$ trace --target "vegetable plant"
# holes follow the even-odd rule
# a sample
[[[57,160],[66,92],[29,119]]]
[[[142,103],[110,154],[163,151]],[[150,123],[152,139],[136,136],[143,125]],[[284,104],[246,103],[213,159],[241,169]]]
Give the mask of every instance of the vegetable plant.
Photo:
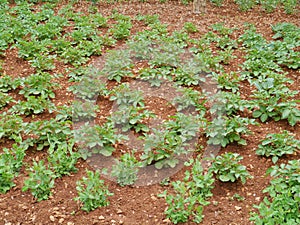
[[[133,153],[125,153],[125,154],[121,156],[119,161],[116,158],[116,163],[112,168],[111,175],[117,179],[117,183],[121,186],[131,185],[134,184],[138,177],[137,178],[138,169],[141,165],[141,161],[140,163],[136,158]]]
[[[204,217],[203,212],[203,207],[210,203],[206,200],[213,195],[212,194],[211,191],[213,187],[214,179],[212,173],[204,173],[203,169],[201,165],[200,161],[196,160],[193,165],[191,171],[186,171],[185,176],[183,181],[176,181],[172,182],[172,187],[175,193],[169,195],[166,189],[162,194],[159,194],[159,197],[164,197],[168,206],[165,211],[166,216],[175,224],[186,222],[192,219],[196,223],[201,223]]]
[[[150,130],[148,126],[142,122],[148,119],[155,116],[155,114],[154,114],[148,110],[146,110],[142,107],[127,106],[129,107],[124,107],[121,109],[112,113],[109,118],[109,121],[113,123],[116,127],[120,126],[122,131],[126,132],[132,129],[137,133],[141,132],[144,133],[148,132]]]
[[[39,96],[38,97],[32,96],[28,96],[27,100],[25,101],[20,101],[20,100],[8,111],[12,113],[17,113],[17,114],[29,116],[35,114],[40,114],[46,111],[46,110],[50,113],[52,113],[56,108],[56,106],[48,99],[43,98],[45,97]]]
[[[291,133],[286,130],[282,131],[284,132],[278,133],[267,134],[266,138],[263,139],[259,145],[256,151],[257,156],[258,155],[262,155],[268,157],[272,156],[272,163],[276,163],[281,156],[288,154],[293,154],[298,150],[300,150],[300,141],[296,139],[295,138]]]
[[[226,147],[229,144],[235,142],[242,145],[246,145],[246,140],[241,136],[244,134],[249,134],[250,132],[247,127],[249,125],[255,125],[257,124],[253,119],[245,118],[238,116],[231,117],[225,116],[220,116],[216,118],[207,126],[206,131],[206,135],[209,139],[207,144],[219,145],[219,143],[222,147]]]
[[[37,200],[38,202],[44,200],[48,199],[51,194],[51,190],[54,186],[54,182],[55,176],[53,172],[46,166],[43,160],[39,160],[41,161],[33,161],[33,166],[28,169],[29,175],[29,176],[24,182],[24,184],[21,191],[25,191],[30,190],[32,194]]]
[[[27,99],[29,96],[40,96],[45,99],[50,98],[54,98],[56,94],[52,91],[59,86],[59,84],[52,81],[53,77],[53,76],[48,73],[43,72],[45,73],[41,73],[33,74],[29,76],[24,80],[22,84],[22,88],[19,92],[19,93],[24,95]]]
[[[263,190],[264,193],[268,193],[269,196],[264,198],[262,202],[258,205],[253,205],[259,212],[251,212],[250,220],[254,221],[257,224],[299,224],[300,220],[299,212],[300,202],[299,190],[300,188],[300,160],[292,160],[285,164],[273,166],[267,170],[267,174],[272,176],[269,186]]]
[[[116,130],[112,124],[108,122],[101,126],[97,125],[91,126],[88,122],[75,131],[75,137],[78,142],[80,149],[78,150],[82,153],[81,157],[85,159],[93,153],[97,153],[101,154],[105,156],[111,156],[115,149],[114,146],[117,142],[119,142],[126,137],[120,134],[117,134]]]
[[[104,185],[104,181],[100,179],[100,175],[99,171],[94,172],[92,171],[86,170],[87,176],[76,182],[76,189],[78,193],[78,197],[74,198],[77,202],[78,200],[83,203],[81,209],[88,212],[94,210],[99,207],[108,206],[109,204],[108,197],[113,195],[113,193],[109,192],[108,188]]]
[[[11,187],[15,186],[13,180],[18,174],[23,164],[23,160],[25,155],[25,150],[23,147],[19,146],[16,144],[14,144],[11,149],[4,148],[2,154],[0,154],[0,193],[4,193],[8,191]]]
[[[72,141],[66,142],[68,141],[62,142],[61,142],[57,145],[50,145],[50,147],[48,150],[49,155],[48,157],[48,161],[51,168],[55,173],[56,177],[60,177],[66,175],[70,175],[72,171],[73,172],[77,172],[78,170],[75,166],[79,157],[80,157],[80,153],[74,151],[73,149],[74,145],[74,141],[70,140]]]
[[[214,159],[213,158],[212,166],[208,169],[215,174],[217,178],[223,182],[227,182],[229,181],[234,182],[239,179],[240,179],[243,184],[245,184],[247,179],[252,177],[247,170],[246,167],[238,163],[243,159],[243,157],[236,153],[234,153],[228,152],[218,156]]]

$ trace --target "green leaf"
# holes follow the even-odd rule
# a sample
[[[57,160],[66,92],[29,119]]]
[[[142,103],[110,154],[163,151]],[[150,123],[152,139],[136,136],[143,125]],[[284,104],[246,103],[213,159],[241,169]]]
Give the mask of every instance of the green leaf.
[[[260,116],[261,121],[263,122],[267,121],[268,118],[268,114],[264,113]]]
[[[259,110],[255,110],[253,113],[253,117],[255,118],[259,118],[261,116],[262,112]]]

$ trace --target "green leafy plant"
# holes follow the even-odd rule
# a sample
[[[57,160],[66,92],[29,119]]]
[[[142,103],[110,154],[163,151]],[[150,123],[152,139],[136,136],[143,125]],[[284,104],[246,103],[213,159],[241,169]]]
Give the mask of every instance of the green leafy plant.
[[[290,125],[294,126],[300,119],[300,111],[297,107],[297,100],[288,100],[289,97],[294,97],[298,91],[292,91],[285,85],[273,78],[268,78],[263,81],[257,81],[253,83],[256,85],[257,91],[254,91],[253,97],[257,98],[253,102],[253,107],[256,108],[253,112],[253,118],[259,118],[263,122],[267,121],[268,118],[272,118],[276,121],[283,119],[287,119]]]
[[[75,96],[81,99],[88,100],[95,100],[96,97],[101,96],[108,96],[110,92],[107,88],[105,83],[101,79],[101,73],[97,68],[93,67],[89,67],[80,72],[81,74],[82,72],[80,82],[81,83],[73,85],[68,88],[69,91],[72,91]]]
[[[110,32],[113,36],[115,38],[118,40],[127,39],[130,35],[130,31],[132,27],[132,25],[130,21],[126,21],[120,20],[122,21],[118,21],[118,23],[113,26],[110,30]]]
[[[195,90],[192,88],[188,88],[180,87],[182,88],[178,88],[178,92],[180,92],[180,95],[175,97],[172,101],[173,104],[176,105],[176,109],[179,111],[183,111],[188,110],[194,108],[198,113],[199,111],[199,116],[204,116],[206,112],[206,108],[204,106],[205,102],[204,98],[201,93],[196,90]]]
[[[0,92],[0,110],[7,105],[12,102],[15,102],[13,98],[7,94],[5,93]]]
[[[23,186],[22,191],[25,191],[30,190],[32,194],[37,200],[38,201],[40,201],[48,199],[51,194],[51,190],[54,186],[54,180],[55,176],[53,172],[45,165],[43,160],[38,161],[40,162],[33,161],[33,166],[28,169],[29,175],[29,177],[24,181],[24,185]]]
[[[254,7],[257,3],[256,4],[256,0],[235,0],[235,3],[239,5],[239,8],[243,11],[248,11]]]
[[[19,92],[19,93],[24,95],[27,99],[29,96],[40,96],[45,99],[49,98],[53,98],[55,97],[55,93],[53,92],[54,88],[58,88],[59,84],[52,81],[53,77],[48,73],[43,72],[45,73],[41,73],[33,74],[28,77],[24,80],[22,84],[22,88]]]
[[[206,129],[206,135],[209,139],[207,144],[219,145],[219,143],[222,147],[226,147],[229,144],[233,142],[237,142],[237,143],[242,145],[246,145],[246,141],[241,135],[250,133],[247,127],[249,124],[254,125],[258,124],[253,119],[245,118],[239,116],[229,117],[225,116],[221,116],[216,118],[210,123]]]
[[[282,3],[284,7],[286,13],[288,14],[292,14],[296,12],[297,12],[297,8],[296,10],[297,4],[297,0],[281,0]]]
[[[169,167],[173,168],[177,165],[179,161],[177,157],[183,154],[187,154],[193,146],[190,146],[188,142],[196,137],[201,125],[202,119],[195,116],[188,116],[182,113],[178,113],[173,117],[170,118],[174,119],[165,122],[160,129],[151,129],[151,134],[145,134],[144,141],[145,141],[143,153],[140,158],[142,159],[146,165],[154,164],[157,169],[160,169],[164,167]]]
[[[126,153],[120,157],[120,160],[116,160],[116,164],[112,167],[111,175],[116,178],[119,185],[123,186],[130,185],[134,184],[137,179],[138,168],[141,167],[141,162],[138,161],[134,155],[134,153]]]
[[[112,124],[108,122],[102,125],[103,126],[95,125],[91,126],[91,125],[87,123],[82,126],[77,130],[75,132],[75,136],[80,148],[79,150],[81,154],[82,158],[86,159],[88,157],[92,155],[92,153],[99,153],[105,156],[111,156],[115,149],[114,145],[118,142],[125,138],[125,135],[117,134],[116,129]]]
[[[246,167],[238,163],[244,158],[237,153],[233,153],[229,152],[216,157],[217,158],[213,159],[212,166],[208,169],[215,174],[217,178],[223,182],[227,182],[229,181],[234,182],[239,179],[240,179],[243,184],[245,184],[247,179],[252,177],[247,170]]]
[[[117,82],[121,82],[122,77],[128,77],[132,76],[131,67],[133,66],[132,61],[129,54],[129,51],[125,50],[113,50],[109,51],[105,59],[105,63],[104,67],[101,71],[101,74],[104,74],[107,78],[109,80],[116,80]]]
[[[99,109],[98,105],[95,104],[95,102],[86,100],[86,101],[83,102],[78,100],[74,100],[72,103],[73,114],[73,121],[81,121],[95,118]]]
[[[23,81],[19,78],[11,79],[13,78],[8,75],[4,75],[6,76],[1,76],[0,79],[0,91],[3,92],[8,92],[8,91],[17,89],[21,84],[22,82]]]
[[[285,164],[277,165],[272,167],[267,170],[267,175],[271,175],[273,178],[270,182],[270,186],[269,186],[263,190],[264,193],[268,193],[269,197],[265,197],[262,202],[258,205],[254,205],[254,208],[258,209],[258,213],[256,212],[251,212],[250,220],[255,222],[257,224],[299,224],[300,222],[299,210],[300,204],[299,188],[300,188],[300,160],[292,160]]]
[[[20,101],[20,100],[8,111],[10,112],[28,116],[34,114],[40,114],[46,111],[46,110],[50,113],[52,113],[56,108],[56,106],[48,99],[46,99],[41,96],[37,97],[33,96],[28,96],[27,101]]]
[[[189,33],[194,33],[198,32],[198,30],[196,26],[191,22],[187,22],[185,23],[184,24],[184,29]]]
[[[171,68],[169,67],[159,67],[155,68],[144,68],[139,71],[138,79],[139,77],[139,79],[148,81],[152,87],[159,87],[162,83],[166,81],[171,80]]]
[[[214,102],[213,106],[210,109],[210,113],[218,115],[226,114],[228,116],[232,116],[237,115],[238,112],[243,112],[245,108],[249,107],[250,103],[246,100],[241,99],[240,94],[239,92],[235,93],[222,91],[218,91],[212,98]]]
[[[71,124],[70,121],[58,121],[54,119],[49,119],[51,120],[46,120],[36,121],[29,123],[24,126],[24,133],[30,136],[23,143],[24,145],[29,146],[36,146],[36,150],[40,151],[41,150],[42,150],[46,147],[50,146],[50,144],[58,146],[63,143],[70,138],[73,133],[71,129],[70,128]]]
[[[74,141],[70,140],[72,141],[67,142],[67,141],[63,142],[59,142],[59,144],[51,145],[50,143],[50,147],[48,151],[49,154],[48,159],[49,164],[51,168],[55,173],[56,177],[60,177],[64,175],[70,175],[71,172],[77,172],[78,170],[75,166],[79,157],[80,157],[80,153],[74,151],[73,149],[74,145]]]
[[[78,197],[75,198],[76,201],[80,201],[83,203],[82,210],[89,212],[99,207],[108,206],[109,204],[108,197],[113,195],[107,188],[104,184],[104,181],[100,179],[100,175],[99,171],[94,172],[92,171],[87,170],[86,172],[88,177],[84,177],[80,180],[76,182],[76,189],[78,193]]]
[[[280,0],[263,0],[265,1],[260,1],[260,3],[262,7],[267,13],[271,13],[272,12],[276,9],[280,2]]]
[[[128,83],[122,83],[116,87],[111,91],[111,95],[109,99],[117,104],[120,109],[123,109],[131,106],[136,107],[145,107],[143,92],[137,90],[133,91]]]
[[[216,80],[218,84],[218,87],[224,90],[230,90],[234,93],[236,93],[239,89],[239,83],[242,79],[241,78],[236,72],[224,73],[213,73],[215,72],[211,73],[211,74],[214,80]]]
[[[257,149],[256,152],[257,155],[262,155],[268,157],[272,156],[272,160],[275,164],[281,156],[288,154],[293,154],[298,150],[296,149],[300,150],[300,141],[294,138],[294,136],[290,133],[288,131],[284,130],[282,133],[267,134],[266,138],[262,140]]]
[[[0,154],[0,193],[6,193],[11,187],[15,186],[13,180],[18,174],[23,164],[23,160],[25,155],[25,149],[15,144],[14,144],[11,149],[4,148],[2,154]]]
[[[124,107],[117,111],[113,112],[109,118],[109,121],[113,123],[113,124],[117,126],[121,126],[121,131],[126,132],[131,129],[133,129],[137,133],[141,132],[144,133],[148,132],[150,130],[148,126],[142,122],[148,119],[155,116],[156,115],[148,110],[146,110],[142,107],[127,106],[129,107]]]
[[[11,114],[2,113],[4,114],[0,115],[0,138],[4,138],[5,137],[9,139],[13,139],[14,141],[18,143],[22,142],[22,135],[21,135],[25,124],[20,116],[19,116],[15,114],[9,115]]]
[[[175,224],[186,222],[192,219],[196,223],[201,223],[204,217],[203,212],[203,207],[210,203],[206,200],[212,196],[211,190],[213,186],[214,181],[212,173],[204,173],[203,169],[201,165],[200,161],[196,160],[191,170],[191,172],[186,170],[185,176],[183,181],[178,181],[172,182],[172,186],[175,193],[173,194],[168,194],[166,189],[162,194],[159,194],[159,197],[164,197],[168,205],[167,209],[165,211],[166,216]]]

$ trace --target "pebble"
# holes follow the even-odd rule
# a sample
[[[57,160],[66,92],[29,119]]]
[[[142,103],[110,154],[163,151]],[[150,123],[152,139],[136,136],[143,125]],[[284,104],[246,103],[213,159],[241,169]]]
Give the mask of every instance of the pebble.
[[[168,219],[164,219],[163,222],[168,224],[172,224],[171,223],[170,219],[166,218]]]
[[[242,209],[242,207],[236,206],[235,207],[236,211],[238,211]]]
[[[72,222],[67,222],[67,225],[74,225],[74,223]]]
[[[105,217],[101,215],[101,216],[98,217],[99,220],[104,220],[105,218]]]
[[[117,214],[122,214],[124,212],[120,209],[118,209],[117,212]]]
[[[50,221],[54,222],[55,221],[55,217],[52,215],[51,214],[49,218],[50,220]]]
[[[58,222],[60,224],[62,224],[64,222],[64,218],[60,218]]]

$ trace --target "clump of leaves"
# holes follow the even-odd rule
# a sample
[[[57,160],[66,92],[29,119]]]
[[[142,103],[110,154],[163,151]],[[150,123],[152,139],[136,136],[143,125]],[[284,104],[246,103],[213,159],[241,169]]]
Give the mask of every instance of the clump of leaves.
[[[285,164],[277,165],[272,167],[267,170],[267,175],[271,175],[273,178],[270,182],[270,186],[263,190],[264,193],[268,193],[270,197],[265,197],[263,201],[258,205],[254,205],[254,208],[258,209],[259,213],[251,212],[250,220],[255,221],[256,224],[300,224],[299,206],[300,208],[300,197],[299,193],[300,185],[300,160],[292,160]]]
[[[237,142],[237,143],[242,145],[246,145],[246,141],[242,136],[243,134],[247,134],[252,133],[248,130],[247,126],[251,124],[251,125],[255,125],[257,124],[254,119],[245,118],[237,116],[231,117],[224,116],[222,117],[218,117],[213,120],[208,126],[206,129],[206,135],[209,139],[207,144],[219,145],[219,143],[222,147],[226,147],[229,144],[233,142]]]
[[[55,93],[53,92],[54,88],[58,87],[60,85],[52,81],[53,75],[52,77],[49,73],[43,72],[44,73],[33,74],[28,77],[24,80],[22,84],[23,88],[18,92],[23,95],[27,98],[32,95],[35,96],[40,96],[45,99],[49,98],[53,98],[55,97]]]
[[[113,124],[117,126],[121,126],[121,131],[126,132],[132,129],[137,133],[141,132],[144,133],[148,132],[150,130],[148,126],[142,122],[145,120],[155,116],[155,114],[154,114],[148,110],[144,110],[144,107],[139,107],[129,106],[127,107],[117,111],[113,112],[109,119]]]
[[[191,218],[193,218],[193,221],[200,224],[204,217],[203,212],[203,207],[210,203],[206,200],[212,196],[211,189],[212,191],[214,181],[213,174],[209,172],[205,174],[199,160],[196,160],[193,165],[191,171],[186,171],[184,180],[172,182],[172,186],[174,190],[175,194],[168,194],[166,189],[162,194],[159,194],[159,197],[165,197],[168,206],[165,212],[166,216],[175,224],[186,222]],[[193,160],[189,163],[192,164]]]
[[[21,132],[23,131],[23,127],[25,124],[20,116],[13,114],[12,115],[4,113],[5,114],[0,115],[0,138],[6,137],[7,138],[15,140],[17,142],[21,142],[22,140]]]
[[[75,100],[72,105],[73,113],[73,121],[79,121],[91,119],[95,118],[99,109],[98,105],[95,104],[95,102],[86,100],[87,101],[83,101]]]
[[[54,184],[55,174],[45,165],[43,160],[38,161],[40,162],[33,161],[33,166],[28,169],[29,173],[29,178],[28,178],[24,181],[24,185],[21,191],[25,191],[30,190],[32,194],[37,200],[38,201],[40,201],[48,199],[51,194],[51,190],[54,186]]]
[[[112,168],[111,176],[112,174],[112,176],[117,178],[117,181],[119,185],[123,186],[130,185],[134,184],[137,179],[138,168],[141,166],[141,162],[139,162],[136,158],[133,153],[125,153],[125,154],[121,156],[120,160],[116,159],[116,163]]]
[[[49,119],[51,120],[47,120],[35,121],[28,124],[24,127],[24,132],[25,134],[31,136],[23,142],[23,144],[28,146],[32,146],[36,145],[36,149],[38,150],[42,150],[46,147],[50,146],[50,144],[58,146],[66,140],[68,140],[73,133],[70,127],[70,121],[58,121],[54,119]]]
[[[184,29],[189,33],[194,33],[198,32],[198,30],[196,26],[191,22],[187,22],[185,23],[184,24]]]
[[[6,76],[1,76],[0,79],[0,91],[3,92],[8,92],[8,91],[17,89],[21,84],[22,82],[23,81],[19,78],[11,79],[13,78],[8,75],[4,75]]]
[[[247,179],[252,177],[247,170],[246,167],[238,163],[244,158],[237,153],[233,153],[229,152],[216,157],[213,161],[212,166],[208,169],[215,174],[217,178],[223,182],[227,182],[229,181],[234,182],[239,179],[240,179],[243,184],[245,184]]]
[[[202,119],[195,116],[188,116],[182,113],[178,113],[170,118],[173,120],[166,121],[160,129],[153,128],[151,134],[145,134],[145,139],[144,150],[141,158],[146,165],[154,164],[157,169],[160,169],[164,167],[169,167],[173,168],[177,165],[179,161],[177,157],[183,154],[188,154],[193,146],[188,142],[197,136],[202,122]]]
[[[108,188],[104,185],[104,181],[100,179],[100,175],[99,171],[94,172],[92,171],[86,170],[87,176],[88,177],[84,177],[76,182],[76,189],[78,193],[78,197],[75,198],[76,201],[80,201],[83,205],[81,209],[88,212],[94,210],[99,207],[107,206],[109,205],[108,196],[112,196],[114,194],[110,192],[109,192]]]
[[[191,88],[182,88],[182,87],[177,90],[179,91],[178,96],[175,97],[172,101],[178,111],[183,111],[187,110],[188,111],[192,109],[194,109],[198,112],[201,117],[205,115],[206,111],[206,109],[204,106],[205,101],[203,97],[200,92]]]
[[[80,157],[80,153],[74,151],[73,149],[74,145],[74,141],[70,141],[60,142],[59,145],[50,145],[50,147],[48,151],[49,155],[48,160],[50,166],[55,173],[56,177],[60,177],[64,175],[70,175],[71,172],[77,172],[78,169],[75,166],[79,157]]]
[[[110,51],[109,51],[105,59],[105,63],[104,67],[101,72],[103,74],[107,77],[108,80],[114,80],[118,82],[121,82],[122,77],[128,77],[132,76],[131,67],[133,66],[131,58],[128,50],[112,50]]]
[[[164,82],[169,80],[170,82],[171,78],[171,68],[166,66],[167,67],[149,68],[144,68],[139,71],[138,79],[139,77],[141,80],[145,80],[149,82],[152,87],[158,87]]]
[[[34,114],[40,114],[46,111],[46,110],[50,113],[52,113],[55,109],[56,111],[56,106],[48,99],[43,98],[45,97],[39,96],[38,97],[32,96],[28,96],[27,100],[25,101],[20,101],[20,100],[8,111],[10,112],[28,116]]]
[[[115,144],[126,138],[122,135],[117,133],[112,123],[106,123],[102,126],[96,125],[91,126],[88,122],[82,126],[77,130],[75,132],[75,137],[80,147],[80,151],[82,158],[86,159],[88,157],[93,153],[99,153],[105,156],[111,156],[115,149],[114,146]]]
[[[4,148],[2,154],[0,154],[0,193],[4,193],[8,191],[11,187],[15,186],[13,180],[17,175],[23,164],[23,160],[25,155],[25,149],[22,147],[18,146],[14,144],[11,149]]]
[[[267,134],[266,138],[262,140],[258,147],[256,151],[256,154],[261,155],[263,155],[267,157],[272,157],[272,163],[276,163],[280,157],[286,154],[292,154],[294,153],[298,150],[296,149],[300,150],[300,141],[296,139],[295,138],[291,133],[286,130],[282,131],[284,132],[278,133]]]
[[[288,88],[282,81],[275,78],[267,78],[263,81],[259,81],[253,82],[258,90],[254,91],[253,97],[255,97],[252,108],[256,108],[253,112],[253,117],[258,118],[263,122],[267,121],[269,117],[277,121],[283,119],[287,119],[290,125],[294,126],[298,122],[300,121],[300,111],[297,107],[298,100],[289,100],[288,98],[294,97],[299,91],[293,91]]]
[[[15,102],[15,100],[13,99],[14,98],[5,93],[0,92],[0,110],[7,105],[12,102]]]
[[[123,109],[131,106],[136,107],[144,107],[145,105],[144,101],[143,92],[137,90],[133,91],[128,83],[122,83],[116,87],[111,91],[111,95],[109,99],[117,104],[120,109]]]
[[[236,93],[239,89],[239,81],[241,81],[242,80],[237,73],[233,72],[227,73],[214,73],[213,71],[212,75],[213,79],[217,81],[218,85],[218,87],[224,90],[230,90],[234,93]]]

